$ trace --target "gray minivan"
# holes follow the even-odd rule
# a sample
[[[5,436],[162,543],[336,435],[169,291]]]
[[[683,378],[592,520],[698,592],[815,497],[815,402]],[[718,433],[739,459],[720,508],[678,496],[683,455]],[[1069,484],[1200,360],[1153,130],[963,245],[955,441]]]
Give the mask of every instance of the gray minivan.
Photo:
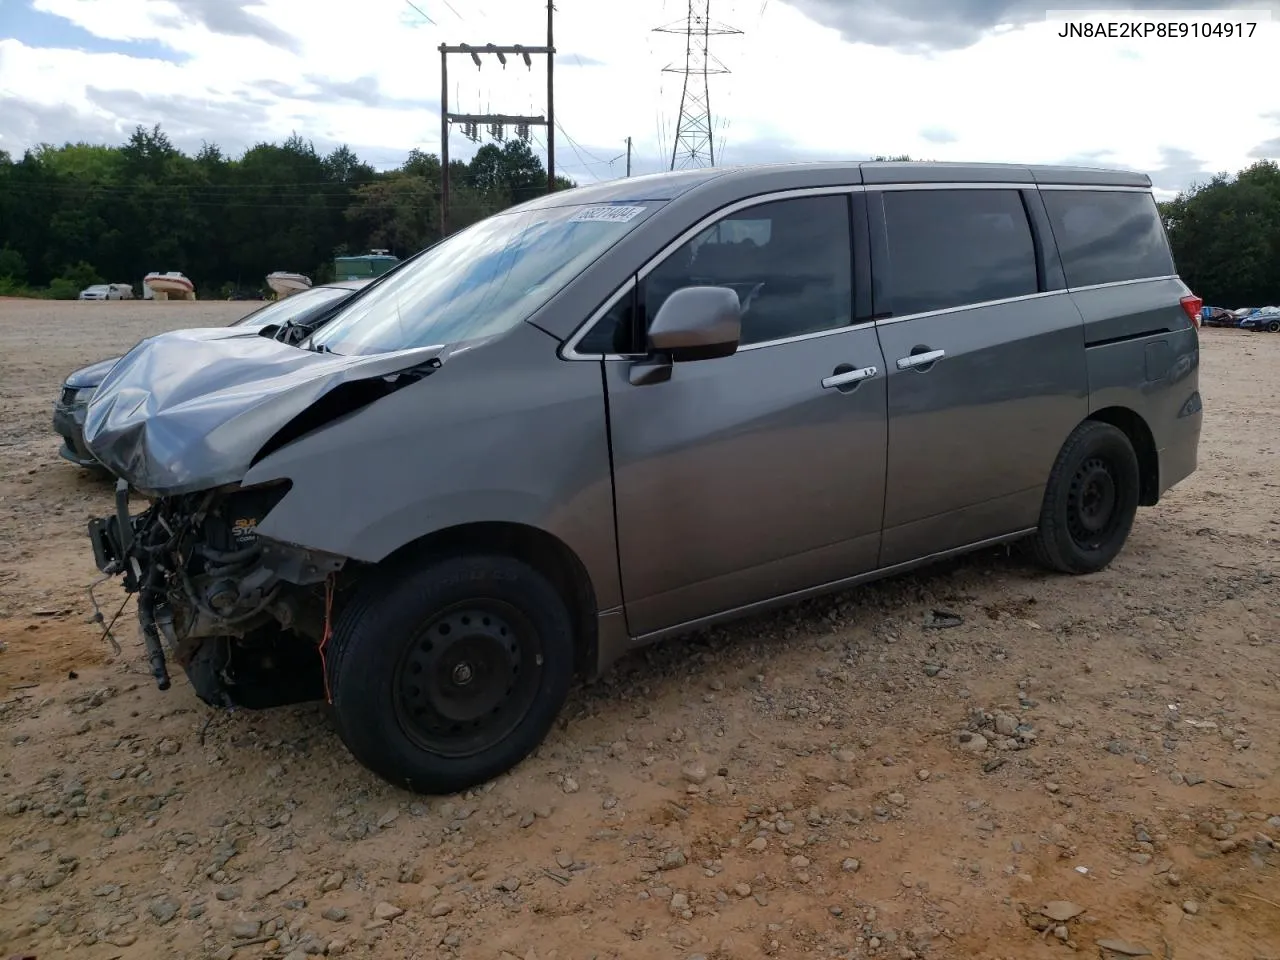
[[[987,545],[1024,539],[1048,568],[1078,575],[1103,569],[1124,545],[1136,513],[1195,470],[1202,415],[1198,383],[1198,300],[1179,279],[1146,175],[1059,167],[857,162],[707,169],[633,178],[552,194],[488,218],[442,241],[352,300],[301,345],[184,329],[142,341],[108,373],[87,411],[86,443],[119,477],[116,514],[89,524],[97,563],[134,591],[152,670],[164,689],[172,656],[207,703],[256,707],[323,697],[352,754],[381,776],[418,792],[453,792],[511,769],[544,739],[577,673],[596,676],[629,649],[746,613],[870,580]],[[130,487],[151,503],[130,517]]]

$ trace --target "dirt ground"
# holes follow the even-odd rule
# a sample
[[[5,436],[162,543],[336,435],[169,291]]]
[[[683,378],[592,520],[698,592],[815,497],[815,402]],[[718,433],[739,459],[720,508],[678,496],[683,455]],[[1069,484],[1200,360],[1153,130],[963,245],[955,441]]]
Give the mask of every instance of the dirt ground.
[[[673,643],[631,657],[598,684],[575,690],[562,722],[537,754],[507,777],[460,797],[421,799],[389,787],[353,763],[332,732],[322,706],[218,715],[198,702],[181,676],[163,693],[147,677],[130,605],[117,658],[88,619],[93,568],[83,522],[110,508],[109,485],[58,459],[49,411],[63,375],[167,327],[224,324],[249,308],[237,303],[47,303],[0,301],[0,791],[0,956],[122,958],[343,956],[565,960],[597,958],[1039,958],[1147,955],[1164,960],[1280,958],[1280,607],[1276,580],[1280,551],[1280,335],[1203,331],[1201,380],[1206,412],[1199,472],[1139,518],[1128,547],[1110,570],[1084,579],[1045,575],[1003,549]],[[109,617],[123,598],[116,584],[100,588]]]

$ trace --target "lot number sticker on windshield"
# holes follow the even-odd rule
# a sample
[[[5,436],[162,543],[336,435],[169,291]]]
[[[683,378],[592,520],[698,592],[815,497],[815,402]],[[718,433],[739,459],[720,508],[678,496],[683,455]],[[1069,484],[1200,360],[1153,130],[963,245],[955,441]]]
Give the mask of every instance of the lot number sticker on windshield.
[[[625,223],[644,212],[645,208],[638,206],[601,205],[586,207],[570,218],[570,222],[598,222]]]

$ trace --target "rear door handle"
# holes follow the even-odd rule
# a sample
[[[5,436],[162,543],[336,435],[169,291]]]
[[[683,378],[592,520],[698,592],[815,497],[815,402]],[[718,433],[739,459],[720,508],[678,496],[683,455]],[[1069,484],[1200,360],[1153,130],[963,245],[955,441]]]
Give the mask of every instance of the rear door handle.
[[[878,372],[878,368],[874,365],[833,374],[822,379],[821,384],[823,388],[835,388],[864,380],[875,376]]]
[[[945,350],[939,349],[925,352],[912,354],[906,357],[900,358],[896,361],[898,369],[904,370],[927,365],[945,357]]]

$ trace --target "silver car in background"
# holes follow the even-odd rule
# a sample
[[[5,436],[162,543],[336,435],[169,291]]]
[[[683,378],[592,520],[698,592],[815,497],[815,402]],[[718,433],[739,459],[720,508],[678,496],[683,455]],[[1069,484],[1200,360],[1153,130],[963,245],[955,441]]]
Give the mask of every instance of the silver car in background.
[[[111,300],[134,299],[134,292],[130,284],[121,283],[92,284],[78,293],[78,300]]]
[[[597,675],[627,651],[662,638],[994,544],[1024,540],[1046,568],[1076,575],[1102,570],[1122,550],[1137,511],[1195,471],[1202,412],[1198,381],[1200,302],[1178,278],[1147,176],[1117,171],[1001,165],[830,163],[699,170],[633,178],[552,194],[484,220],[416,256],[298,345],[182,330],[143,342],[109,372],[88,408],[87,446],[121,478],[116,514],[89,524],[97,564],[135,592],[153,673],[164,689],[172,656],[207,703],[256,707],[323,697],[348,748],[373,771],[412,790],[451,793],[513,767],[546,736],[577,673]],[[129,515],[129,487],[152,498],[145,512]]]

